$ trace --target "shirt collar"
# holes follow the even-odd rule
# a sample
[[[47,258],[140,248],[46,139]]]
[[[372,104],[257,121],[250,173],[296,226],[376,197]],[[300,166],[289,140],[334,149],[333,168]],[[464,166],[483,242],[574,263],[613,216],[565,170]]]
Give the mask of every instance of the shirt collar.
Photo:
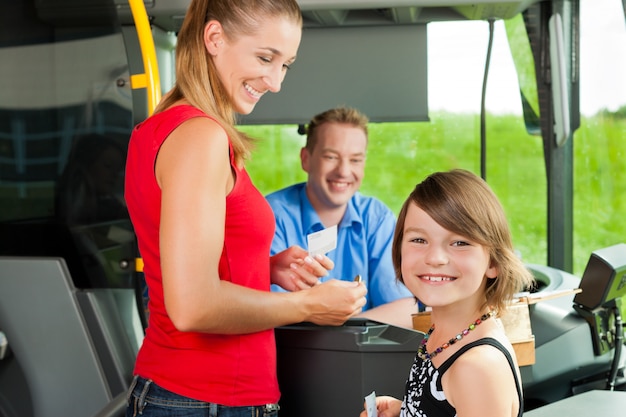
[[[302,221],[303,231],[307,234],[325,229],[317,213],[311,204],[306,192],[306,183],[304,183],[299,192],[300,204],[302,208]],[[362,228],[362,220],[356,209],[355,203],[356,193],[348,202],[347,209],[338,227],[341,228],[353,226],[356,232],[360,232]]]

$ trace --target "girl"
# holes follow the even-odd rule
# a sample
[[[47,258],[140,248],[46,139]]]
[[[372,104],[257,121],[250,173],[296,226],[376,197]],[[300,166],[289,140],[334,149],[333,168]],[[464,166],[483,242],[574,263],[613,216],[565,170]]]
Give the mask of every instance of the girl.
[[[431,327],[419,348],[406,385],[404,401],[387,396],[376,398],[378,417],[414,416],[431,417],[455,416],[462,417],[522,417],[523,405],[521,381],[514,352],[496,315],[503,312],[514,293],[530,286],[534,279],[514,252],[509,230],[503,210],[496,196],[481,178],[466,170],[433,173],[415,188],[402,207],[394,235],[393,258],[396,275],[422,303],[431,308]]]

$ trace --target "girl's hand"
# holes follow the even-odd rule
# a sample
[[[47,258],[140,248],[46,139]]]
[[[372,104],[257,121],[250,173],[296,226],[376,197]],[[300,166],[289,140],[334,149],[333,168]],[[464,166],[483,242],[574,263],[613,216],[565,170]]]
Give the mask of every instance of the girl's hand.
[[[402,401],[390,396],[376,396],[376,404],[378,417],[399,417],[401,409]],[[367,411],[365,410],[361,412],[359,417],[367,417]]]
[[[328,274],[328,270],[333,268],[334,264],[329,258],[324,255],[318,255],[311,257],[305,249],[295,245],[271,257],[270,261],[271,271],[271,282],[280,286],[287,291],[297,291],[309,288],[319,283],[319,278]]]

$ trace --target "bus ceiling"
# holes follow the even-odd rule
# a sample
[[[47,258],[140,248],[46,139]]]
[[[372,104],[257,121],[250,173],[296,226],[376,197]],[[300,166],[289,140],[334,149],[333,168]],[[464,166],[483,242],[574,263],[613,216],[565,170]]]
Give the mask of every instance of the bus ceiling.
[[[495,19],[507,19],[514,16],[540,0],[484,0],[480,1],[460,0],[447,1],[433,0],[298,0],[303,13],[305,28],[324,27],[370,26],[408,24],[424,24],[430,22],[474,19],[478,20]],[[146,8],[154,23],[166,31],[175,31],[179,29],[190,0],[145,0]],[[126,7],[126,0],[114,0],[121,8]]]
[[[367,114],[372,122],[428,121],[428,62],[426,25],[431,22],[470,20],[509,19],[535,5],[539,0],[492,1],[447,0],[298,0],[303,12],[305,31],[299,53],[298,61],[284,82],[281,95],[269,95],[254,113],[241,118],[241,124],[304,124],[311,115],[328,108],[343,104],[357,107]],[[143,63],[131,61],[139,49],[133,33],[134,22],[128,0],[34,0],[37,15],[40,20],[53,27],[66,29],[75,26],[111,26],[112,21],[119,21],[123,26],[131,73],[142,73]],[[191,0],[144,0],[146,10],[154,33],[174,34],[178,31]],[[173,74],[163,74],[162,90],[167,91],[173,82]],[[136,122],[147,116],[137,111]]]
[[[479,1],[461,0],[444,1],[433,0],[298,0],[303,13],[305,28],[341,26],[363,26],[421,24],[439,21],[505,19],[511,18],[541,0],[483,0]],[[123,23],[133,23],[128,0],[34,0],[40,18],[48,23],[68,25],[74,20],[76,25],[106,20],[115,9]],[[180,26],[191,0],[144,0],[144,4],[153,24],[163,30],[176,32]]]
[[[283,84],[280,95],[269,95],[253,113],[240,118],[240,124],[303,124],[313,114],[338,105],[349,105],[358,108],[367,114],[372,122],[428,121],[427,38],[426,24],[430,22],[511,18],[538,0],[510,1],[467,1],[411,0],[355,1],[299,0],[304,19],[304,32],[297,62]],[[180,27],[190,0],[156,0],[144,2],[153,26],[167,32],[176,32]],[[115,0],[122,24],[133,24],[126,0]],[[377,59],[372,59],[374,51]]]

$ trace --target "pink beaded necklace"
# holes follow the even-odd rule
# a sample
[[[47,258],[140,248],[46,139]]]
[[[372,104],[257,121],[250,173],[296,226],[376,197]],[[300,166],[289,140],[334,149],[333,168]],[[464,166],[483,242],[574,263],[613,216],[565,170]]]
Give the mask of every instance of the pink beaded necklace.
[[[466,329],[462,331],[454,337],[430,353],[427,352],[426,347],[427,342],[430,336],[433,332],[435,328],[435,324],[432,324],[428,332],[424,337],[418,349],[417,354],[419,358],[423,360],[427,359],[431,359],[442,352],[445,349],[459,341],[464,337],[468,335],[470,331],[474,330],[476,326],[480,325],[484,321],[492,317],[493,313],[492,311],[489,311],[476,320],[472,323]]]

